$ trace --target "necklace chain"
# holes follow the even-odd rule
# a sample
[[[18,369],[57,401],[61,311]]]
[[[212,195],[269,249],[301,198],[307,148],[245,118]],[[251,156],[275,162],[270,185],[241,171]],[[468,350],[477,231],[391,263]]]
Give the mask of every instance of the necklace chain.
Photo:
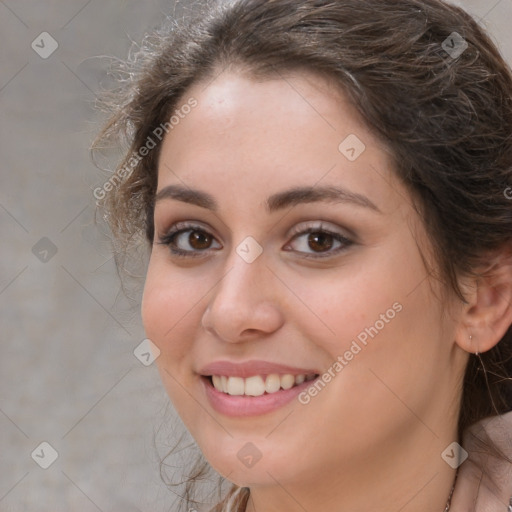
[[[454,483],[450,492],[450,493],[446,506],[444,510],[444,512],[449,512],[451,506],[451,502],[452,496],[454,492],[455,488],[455,483]]]

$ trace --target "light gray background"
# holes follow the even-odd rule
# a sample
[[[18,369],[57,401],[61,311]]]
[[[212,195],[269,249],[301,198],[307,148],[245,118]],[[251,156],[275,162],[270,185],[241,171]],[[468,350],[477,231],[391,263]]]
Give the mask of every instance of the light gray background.
[[[174,421],[155,366],[144,367],[133,355],[134,348],[145,338],[138,314],[138,294],[130,301],[123,296],[106,239],[94,226],[92,189],[103,181],[89,159],[88,147],[100,124],[93,106],[106,70],[106,59],[90,58],[105,55],[125,58],[132,41],[140,42],[146,30],[160,21],[163,14],[177,16],[189,6],[185,1],[176,11],[173,0],[0,0],[0,245],[1,249],[0,268],[0,511],[172,511],[175,496],[160,481],[157,454],[154,447],[154,431],[163,428],[157,441],[161,452],[167,424]],[[490,31],[508,61],[512,63],[512,0],[458,1]],[[39,468],[30,455],[43,440],[51,444],[60,456],[47,470]],[[46,30],[58,43],[58,49],[45,60],[30,47],[33,40]],[[47,262],[39,260],[32,248],[46,236],[58,250]]]

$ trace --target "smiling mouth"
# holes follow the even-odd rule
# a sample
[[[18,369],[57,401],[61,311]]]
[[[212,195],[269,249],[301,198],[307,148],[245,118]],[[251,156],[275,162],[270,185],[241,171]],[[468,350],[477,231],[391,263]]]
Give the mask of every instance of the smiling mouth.
[[[245,378],[234,376],[225,376],[215,375],[202,377],[208,380],[217,391],[233,396],[251,396],[255,397],[270,394],[276,393],[283,390],[287,390],[306,382],[311,381],[317,378],[320,374],[300,374],[296,375],[288,374],[270,374],[268,375],[256,375]]]

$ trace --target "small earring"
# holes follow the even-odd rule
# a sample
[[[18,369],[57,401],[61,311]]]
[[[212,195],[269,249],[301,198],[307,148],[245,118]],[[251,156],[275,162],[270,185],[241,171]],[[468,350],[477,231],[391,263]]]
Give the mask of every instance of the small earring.
[[[479,354],[478,349],[475,353],[476,356],[480,355]],[[472,335],[469,335],[469,340],[472,341]]]

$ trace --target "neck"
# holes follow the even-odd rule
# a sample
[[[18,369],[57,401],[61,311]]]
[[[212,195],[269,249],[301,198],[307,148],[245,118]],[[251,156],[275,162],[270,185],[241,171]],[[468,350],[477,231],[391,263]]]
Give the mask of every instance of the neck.
[[[273,475],[276,486],[250,487],[252,492],[245,512],[300,512],[318,510],[325,512],[364,512],[377,509],[382,512],[444,512],[456,477],[456,472],[441,458],[441,454],[454,438],[453,434],[435,438],[429,430],[422,428],[427,431],[423,433],[423,439],[408,443],[400,440],[402,450],[398,451],[395,443],[390,443],[388,449],[381,449],[379,454],[359,467],[352,462],[345,467],[326,468],[321,472],[317,472],[318,479],[311,475],[301,481],[279,481],[278,475]]]

